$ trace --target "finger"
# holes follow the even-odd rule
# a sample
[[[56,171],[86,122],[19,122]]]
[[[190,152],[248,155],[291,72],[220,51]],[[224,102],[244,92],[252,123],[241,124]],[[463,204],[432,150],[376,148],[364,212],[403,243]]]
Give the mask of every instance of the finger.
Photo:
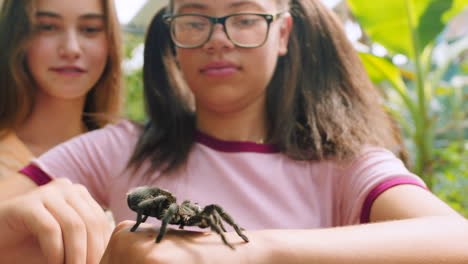
[[[100,204],[92,197],[87,188],[81,185],[76,185],[81,197],[88,205],[91,209],[93,213],[92,212],[91,217],[96,223],[95,227],[101,235],[102,240],[104,248],[107,244],[110,238],[111,232],[112,234],[113,225],[110,218]]]
[[[41,204],[34,204],[33,208],[29,208],[25,207],[23,220],[25,226],[33,236],[37,238],[41,251],[47,259],[47,263],[56,264],[60,264],[64,263],[64,248],[61,228],[59,224],[49,211]],[[21,214],[24,213],[20,211],[17,213]]]
[[[109,223],[106,215],[105,215],[103,210],[91,196],[85,187],[81,185],[74,185],[71,193],[67,198],[67,202],[73,207],[83,220],[85,224],[87,233],[87,263],[98,263],[103,254],[109,238],[110,232]]]
[[[62,237],[65,250],[65,263],[70,264],[81,264],[86,262],[87,250],[87,232],[86,227],[80,215],[67,202],[62,199],[58,199],[50,201],[45,201],[45,207],[49,210],[61,227],[62,233]]]
[[[93,198],[88,191],[83,185],[73,184],[68,180],[65,179],[60,182],[66,191],[66,199],[72,208],[74,208],[83,221],[86,227],[87,241],[87,263],[97,263],[102,256],[109,240],[112,229],[109,219],[102,208]]]

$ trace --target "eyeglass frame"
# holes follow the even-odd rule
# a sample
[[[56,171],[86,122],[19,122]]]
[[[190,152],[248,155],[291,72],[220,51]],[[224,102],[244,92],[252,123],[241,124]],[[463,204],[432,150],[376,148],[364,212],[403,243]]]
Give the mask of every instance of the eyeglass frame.
[[[221,17],[214,17],[202,14],[195,13],[173,14],[169,14],[163,15],[163,20],[169,27],[171,38],[173,38],[172,26],[171,22],[172,22],[174,18],[185,16],[197,16],[207,18],[210,22],[210,31],[207,38],[204,42],[199,45],[193,46],[185,46],[179,44],[173,39],[173,42],[177,47],[187,49],[192,49],[199,48],[203,46],[210,41],[213,34],[215,25],[220,23],[223,27],[223,30],[227,37],[236,47],[245,48],[255,48],[263,46],[266,42],[268,38],[271,24],[280,18],[282,14],[286,13],[288,11],[283,11],[275,14],[255,13],[250,12],[242,13],[236,13],[228,15]],[[227,31],[226,26],[226,20],[233,16],[237,16],[238,15],[257,15],[262,17],[266,20],[267,24],[267,31],[265,35],[263,42],[257,45],[241,45],[233,41]]]

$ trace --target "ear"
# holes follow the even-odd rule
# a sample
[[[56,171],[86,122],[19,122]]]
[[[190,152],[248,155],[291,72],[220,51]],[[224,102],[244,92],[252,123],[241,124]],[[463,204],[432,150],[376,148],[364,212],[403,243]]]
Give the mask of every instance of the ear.
[[[281,19],[280,30],[280,35],[279,52],[278,56],[283,56],[287,54],[288,50],[289,37],[292,30],[293,24],[293,19],[290,13],[285,13]]]

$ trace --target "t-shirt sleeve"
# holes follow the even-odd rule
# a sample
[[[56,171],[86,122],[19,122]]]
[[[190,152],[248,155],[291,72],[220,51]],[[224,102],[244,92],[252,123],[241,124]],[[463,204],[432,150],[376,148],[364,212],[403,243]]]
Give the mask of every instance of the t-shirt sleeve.
[[[69,179],[74,183],[82,184],[86,187],[97,202],[104,206],[108,206],[108,194],[110,190],[113,178],[118,176],[126,168],[127,162],[134,149],[138,136],[138,130],[134,124],[128,121],[123,121],[115,125],[109,125],[104,128],[87,133],[70,140],[52,149],[36,159],[33,159],[30,165],[20,171],[24,174],[29,177],[39,185],[45,184],[52,179],[64,177]]]
[[[401,160],[396,157],[393,153],[385,149],[375,148],[369,148],[348,166],[340,170],[337,176],[335,197],[338,215],[336,224],[342,226],[369,222],[370,209],[373,203],[378,196],[385,191],[395,186],[406,184],[414,185],[426,188],[424,181],[407,169]]]

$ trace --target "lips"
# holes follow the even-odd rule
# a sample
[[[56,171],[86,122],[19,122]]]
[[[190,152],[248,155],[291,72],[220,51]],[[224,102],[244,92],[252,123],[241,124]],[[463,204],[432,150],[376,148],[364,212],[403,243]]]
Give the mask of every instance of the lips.
[[[78,75],[86,72],[87,71],[82,68],[77,66],[65,66],[61,67],[55,67],[51,68],[51,71],[61,74],[70,75]]]
[[[234,74],[240,70],[240,67],[233,63],[228,61],[216,61],[208,64],[203,67],[200,71],[202,74],[209,76],[216,77],[225,77]]]

